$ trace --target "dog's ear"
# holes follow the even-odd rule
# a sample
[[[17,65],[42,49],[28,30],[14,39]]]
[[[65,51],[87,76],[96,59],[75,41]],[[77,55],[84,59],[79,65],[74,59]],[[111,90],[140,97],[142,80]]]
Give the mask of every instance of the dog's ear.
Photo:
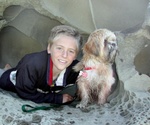
[[[83,48],[83,53],[86,54],[91,54],[95,56],[99,56],[100,46],[99,45],[99,41],[96,41],[98,40],[94,37],[90,36],[88,40],[85,44]]]

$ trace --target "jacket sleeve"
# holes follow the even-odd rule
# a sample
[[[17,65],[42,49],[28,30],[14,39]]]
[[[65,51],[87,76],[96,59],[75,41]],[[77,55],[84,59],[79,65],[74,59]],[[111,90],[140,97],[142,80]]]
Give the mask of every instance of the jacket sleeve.
[[[42,79],[43,75],[42,77],[41,75],[35,65],[31,65],[27,64],[29,65],[25,64],[27,65],[23,65],[17,70],[16,85],[16,89],[17,93],[21,98],[33,101],[33,102],[40,103],[44,102],[47,103],[54,103],[58,104],[62,103],[62,95],[49,92],[45,93],[43,91],[43,93],[38,91],[37,89],[39,85],[38,85],[38,82]],[[41,83],[46,85],[46,83],[43,82]],[[44,86],[42,85],[40,85],[40,86]]]

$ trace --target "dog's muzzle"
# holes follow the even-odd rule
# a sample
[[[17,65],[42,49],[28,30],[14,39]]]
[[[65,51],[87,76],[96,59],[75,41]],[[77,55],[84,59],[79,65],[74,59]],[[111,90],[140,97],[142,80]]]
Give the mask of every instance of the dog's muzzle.
[[[110,53],[113,51],[118,49],[118,46],[116,42],[110,42],[109,41],[108,46]]]

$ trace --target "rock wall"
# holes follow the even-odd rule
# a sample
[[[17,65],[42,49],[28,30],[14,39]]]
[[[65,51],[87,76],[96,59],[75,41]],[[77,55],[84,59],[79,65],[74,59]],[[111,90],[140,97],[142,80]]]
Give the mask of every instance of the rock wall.
[[[4,10],[3,17],[7,22],[1,30],[0,35],[0,46],[1,50],[0,57],[0,66],[4,66],[6,63],[10,63],[13,66],[15,66],[22,56],[23,57],[25,54],[46,49],[48,38],[49,37],[51,28],[56,25],[60,25],[61,23],[56,20],[54,20],[39,13],[33,9],[27,8],[17,5],[13,5],[8,7]]]

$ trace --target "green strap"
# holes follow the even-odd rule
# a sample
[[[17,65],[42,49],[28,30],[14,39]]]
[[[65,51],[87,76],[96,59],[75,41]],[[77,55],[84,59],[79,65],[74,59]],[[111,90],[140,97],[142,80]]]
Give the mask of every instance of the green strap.
[[[73,84],[71,85],[70,85],[64,88],[62,91],[61,91],[57,93],[62,94],[66,93],[72,96],[73,97],[75,98],[72,100],[72,101],[61,104],[51,104],[48,106],[37,106],[33,107],[33,106],[27,104],[23,105],[22,106],[22,111],[25,112],[31,112],[39,110],[49,110],[53,108],[57,108],[61,106],[62,105],[70,104],[71,103],[77,98],[76,94],[77,88],[77,84]]]
[[[31,112],[39,110],[49,110],[53,108],[57,108],[61,106],[62,105],[54,104],[53,104],[49,106],[36,106],[34,107],[30,105],[26,104],[24,105],[22,105],[22,111],[25,112]]]

